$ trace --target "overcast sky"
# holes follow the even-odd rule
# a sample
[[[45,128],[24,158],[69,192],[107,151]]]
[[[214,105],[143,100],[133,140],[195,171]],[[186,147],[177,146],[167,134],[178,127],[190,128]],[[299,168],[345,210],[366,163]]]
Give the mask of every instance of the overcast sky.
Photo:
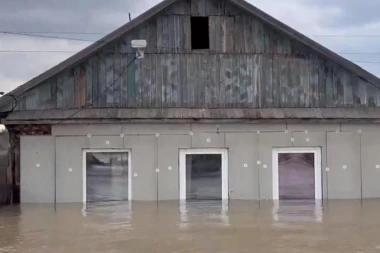
[[[1,31],[20,32],[72,32],[101,33],[92,35],[74,34],[44,34],[51,36],[62,36],[95,40],[117,28],[127,22],[129,12],[135,17],[161,1],[159,0],[34,0],[0,0],[0,91],[8,91],[20,85],[70,56],[75,52],[89,45],[89,42],[84,42],[41,38],[2,34]],[[368,0],[247,0],[251,3],[278,19],[354,62],[380,77],[380,16],[377,12],[380,8],[380,1]],[[71,51],[64,53],[50,53],[4,52],[13,50],[18,51],[38,50],[47,51]],[[367,61],[376,63],[362,63]]]

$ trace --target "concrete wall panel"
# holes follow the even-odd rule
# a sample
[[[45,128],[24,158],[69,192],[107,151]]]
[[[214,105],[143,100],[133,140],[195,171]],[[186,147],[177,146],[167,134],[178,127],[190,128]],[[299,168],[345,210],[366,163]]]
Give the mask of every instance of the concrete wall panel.
[[[232,132],[230,133],[239,132],[258,132],[256,131],[265,132],[272,132],[276,131],[281,132],[285,131],[287,125],[283,124],[221,124],[219,128],[221,133],[222,132]]]
[[[157,200],[157,174],[156,170],[158,167],[157,160],[158,162],[157,152],[158,138],[155,136],[146,136],[128,136],[124,137],[124,148],[131,150],[132,183],[132,200],[145,201],[150,201]],[[137,176],[135,178],[135,172]]]
[[[347,132],[335,133],[327,132],[327,167],[329,168],[328,177],[328,199],[361,199],[361,182],[360,159],[360,135],[357,133],[351,133]]]
[[[362,133],[361,136],[361,151],[362,157],[361,161],[362,165],[362,182],[363,198],[380,198],[380,181],[379,183],[380,175],[380,154],[379,150],[380,150],[379,146],[380,142],[380,133]]]
[[[161,170],[158,174],[158,200],[174,200],[179,199],[179,148],[191,148],[191,135],[181,135],[179,136],[160,136],[158,139],[158,168]]]
[[[142,135],[156,135],[157,132],[161,135],[168,135],[181,134],[186,135],[190,133],[190,124],[126,124],[122,126],[122,132],[126,135],[133,135],[137,134]]]
[[[320,147],[321,149],[321,169],[322,169],[321,173],[322,177],[322,195],[323,199],[328,199],[327,180],[327,173],[325,169],[326,167],[326,132],[307,132],[309,133],[301,132],[293,132],[293,136],[294,140],[293,145],[295,147]]]
[[[340,130],[340,125],[338,124],[290,124],[286,127],[289,131],[306,132],[304,131],[313,132],[324,132],[328,131],[331,132],[335,132],[336,130]]]
[[[83,149],[89,149],[89,138],[85,137],[74,137],[67,136],[63,137],[56,137],[56,149],[57,193],[57,203],[79,203],[83,201]]]
[[[214,133],[195,133],[192,137],[192,147],[195,148],[221,148],[225,147],[225,134],[223,133],[218,133],[220,134]]]
[[[122,132],[121,125],[115,124],[97,124],[86,125],[83,124],[79,125],[58,125],[52,126],[52,135],[57,136],[87,136],[87,134],[90,134],[94,136],[97,135],[120,135]]]
[[[229,149],[228,159],[229,165],[229,195],[230,199],[253,199],[257,200],[259,197],[258,167],[257,163],[258,157],[258,133],[226,133],[226,145]]]
[[[122,149],[124,145],[123,141],[124,142],[122,137],[120,136],[91,136],[93,137],[89,138],[90,149]]]
[[[21,203],[54,203],[55,195],[55,182],[54,180],[55,176],[54,172],[55,164],[55,158],[54,137],[50,136],[21,136],[20,144],[21,160],[20,176],[21,192]]]
[[[287,125],[283,124],[255,124],[243,123],[239,124],[233,123],[229,123],[227,124],[193,124],[191,129],[195,133],[215,133],[219,132],[244,133],[255,132],[259,131],[264,132],[269,132],[276,131],[280,132],[285,131]]]
[[[273,148],[280,147],[292,147],[292,143],[291,141],[292,135],[289,133],[282,132],[280,133],[261,133],[259,136],[259,158],[260,164],[258,167],[260,181],[259,179],[260,186],[259,189],[260,189],[259,196],[260,199],[273,199],[273,189],[272,157]]]
[[[358,133],[359,131],[363,133],[368,132],[377,133],[375,132],[380,132],[380,126],[377,124],[343,124],[341,125],[341,129],[343,132],[347,132]]]

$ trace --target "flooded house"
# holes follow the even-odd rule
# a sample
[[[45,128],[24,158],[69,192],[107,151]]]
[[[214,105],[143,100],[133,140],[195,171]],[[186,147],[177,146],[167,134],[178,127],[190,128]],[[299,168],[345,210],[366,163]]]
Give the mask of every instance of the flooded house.
[[[226,199],[255,200],[300,199],[363,199],[380,197],[380,157],[378,152],[380,140],[380,79],[277,20],[243,0],[165,0],[85,49],[0,98],[1,123],[5,125],[10,135],[10,161],[15,198],[22,203],[76,203],[112,200],[140,201]],[[136,49],[132,43],[136,40],[148,42],[145,48]]]

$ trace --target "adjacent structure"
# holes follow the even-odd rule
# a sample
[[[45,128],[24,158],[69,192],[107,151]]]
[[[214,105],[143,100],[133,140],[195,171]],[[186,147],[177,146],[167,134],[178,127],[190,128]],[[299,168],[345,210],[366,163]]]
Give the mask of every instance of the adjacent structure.
[[[17,100],[8,95],[0,98],[1,117],[10,134],[15,189],[20,188],[22,203],[81,202],[111,200],[129,200],[144,201],[190,199],[250,199],[255,200],[300,198],[317,199],[359,199],[380,197],[380,157],[378,153],[380,138],[379,122],[380,118],[380,79],[332,52],[242,0],[166,0],[72,57],[12,91]],[[136,52],[130,45],[133,39],[147,40],[144,59],[136,59]]]

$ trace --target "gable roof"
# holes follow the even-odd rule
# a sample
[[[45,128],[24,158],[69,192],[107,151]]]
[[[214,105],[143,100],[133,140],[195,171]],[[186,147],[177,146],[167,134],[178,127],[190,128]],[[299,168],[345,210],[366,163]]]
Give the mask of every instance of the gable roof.
[[[142,23],[153,17],[171,5],[180,0],[164,0],[128,23],[122,26],[76,54],[52,68],[34,78],[10,92],[14,96],[18,97],[39,84],[66,69],[79,63],[96,52],[104,46],[114,41]],[[290,37],[309,47],[328,59],[330,59],[373,85],[380,87],[380,79],[357,65],[330,50],[276,19],[252,5],[244,0],[225,0],[244,10],[250,14],[259,18],[264,22]],[[6,96],[0,97],[0,108],[13,101],[12,97]]]

